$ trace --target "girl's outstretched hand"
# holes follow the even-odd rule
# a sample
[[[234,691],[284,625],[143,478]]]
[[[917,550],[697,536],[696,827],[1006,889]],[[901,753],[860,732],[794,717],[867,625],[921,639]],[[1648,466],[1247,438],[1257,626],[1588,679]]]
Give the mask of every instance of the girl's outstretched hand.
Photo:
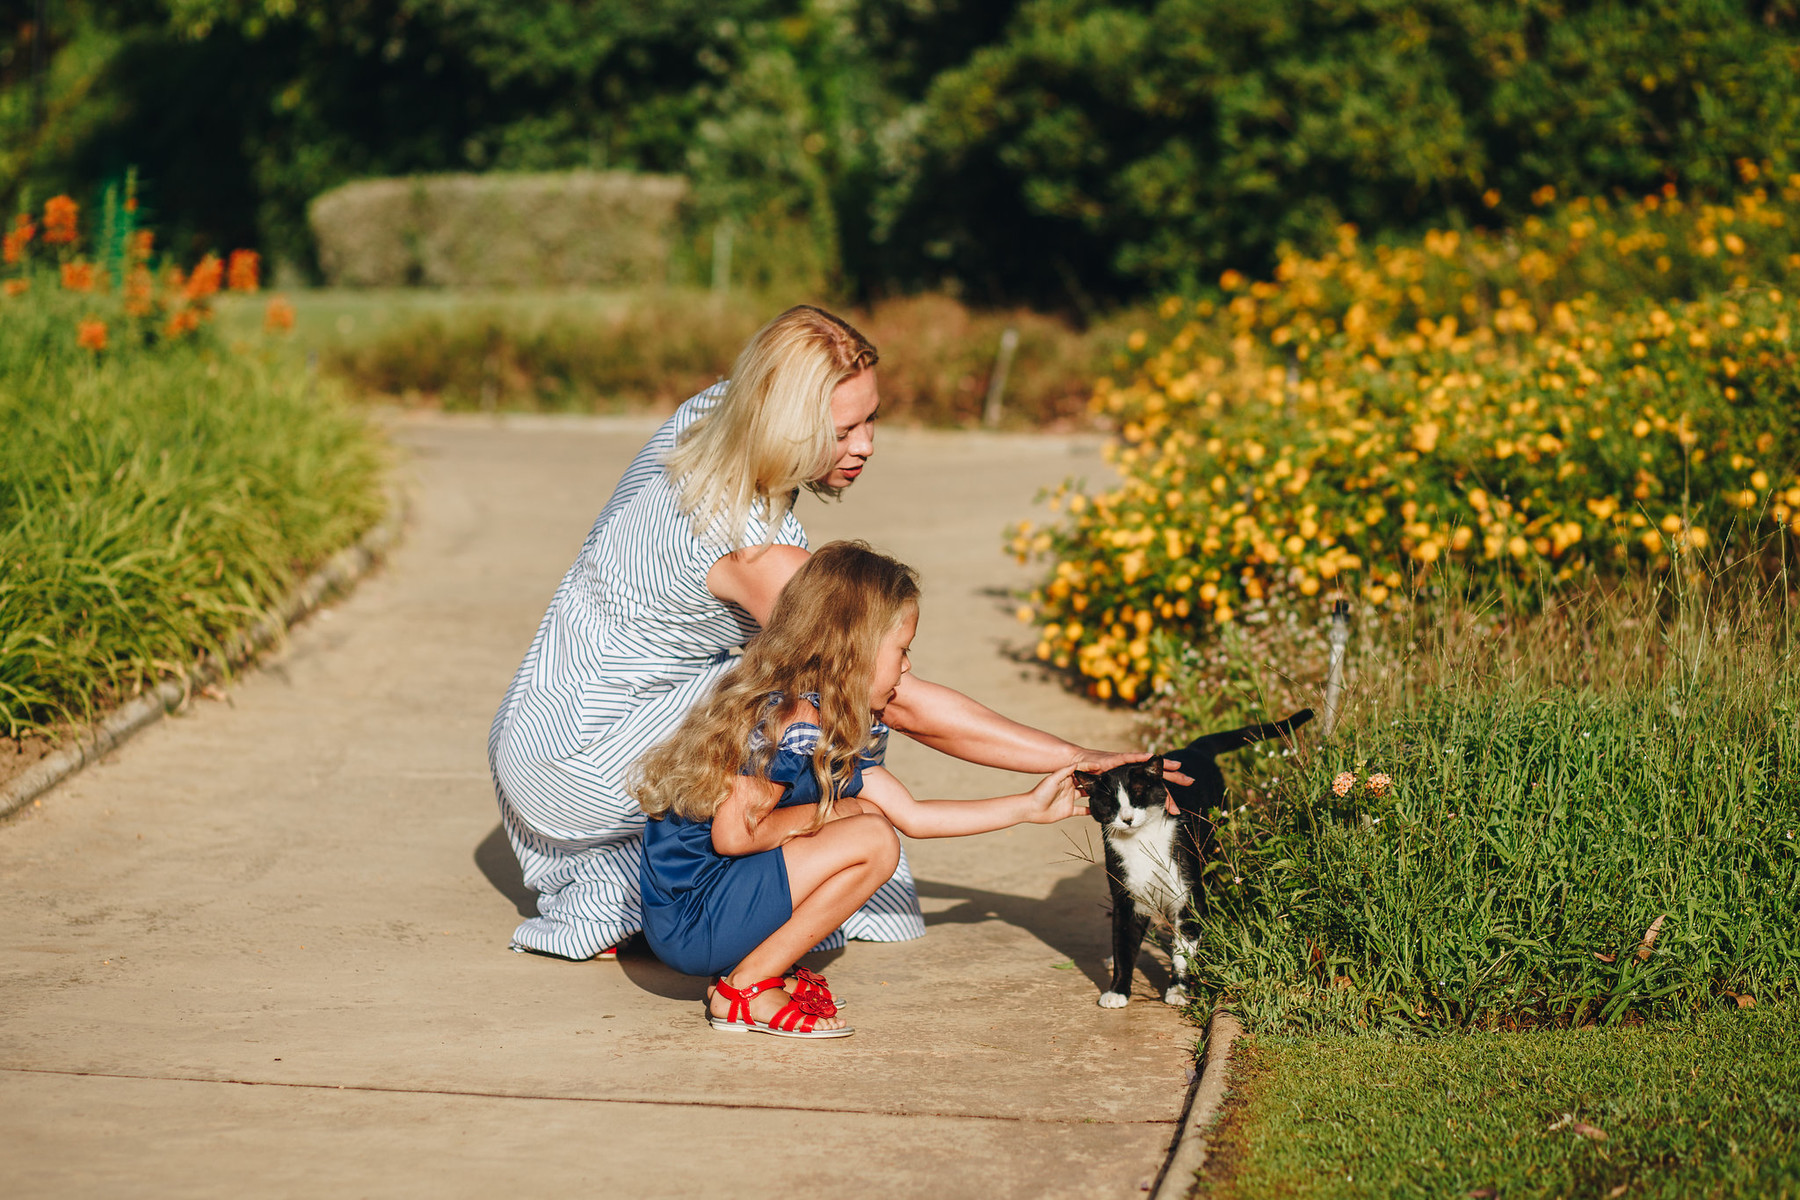
[[[1028,794],[1031,810],[1027,820],[1031,823],[1051,823],[1071,817],[1088,815],[1089,810],[1073,779],[1074,772],[1078,769],[1089,771],[1094,769],[1089,763],[1067,765],[1041,780]]]

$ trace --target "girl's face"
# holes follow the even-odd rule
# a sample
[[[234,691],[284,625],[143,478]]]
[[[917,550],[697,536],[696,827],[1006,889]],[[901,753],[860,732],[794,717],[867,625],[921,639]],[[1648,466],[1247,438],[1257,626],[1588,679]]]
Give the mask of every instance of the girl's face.
[[[910,671],[910,644],[916,633],[918,617],[917,606],[910,606],[896,626],[884,637],[877,652],[870,697],[870,711],[879,713],[884,710],[894,697],[902,677]]]
[[[830,411],[836,442],[836,458],[827,472],[818,482],[834,489],[845,488],[859,476],[873,451],[873,433],[879,402],[874,369],[866,368],[841,382],[834,390],[830,403]]]

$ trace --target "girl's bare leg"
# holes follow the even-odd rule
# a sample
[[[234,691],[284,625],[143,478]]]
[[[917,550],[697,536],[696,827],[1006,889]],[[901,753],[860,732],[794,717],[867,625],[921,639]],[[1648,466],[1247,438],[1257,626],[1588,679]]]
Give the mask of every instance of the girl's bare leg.
[[[890,823],[879,814],[870,813],[834,820],[813,834],[791,840],[783,848],[793,906],[791,917],[724,977],[727,983],[738,988],[781,975],[857,910],[891,877],[898,864],[899,839]],[[757,1021],[769,1021],[789,1000],[786,992],[761,993],[750,1001],[751,1014]],[[725,1016],[730,1005],[715,993],[710,1002],[714,1015]],[[821,1018],[814,1028],[838,1028],[845,1023],[839,1018]]]

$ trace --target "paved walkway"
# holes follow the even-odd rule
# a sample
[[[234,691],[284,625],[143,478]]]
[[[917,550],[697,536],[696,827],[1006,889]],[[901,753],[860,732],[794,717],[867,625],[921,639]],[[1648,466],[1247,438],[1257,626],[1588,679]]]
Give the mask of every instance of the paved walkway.
[[[1140,981],[1139,1003],[1119,1012],[1096,1007],[1107,922],[1096,834],[1086,821],[910,846],[931,930],[922,942],[852,946],[828,966],[860,1032],[841,1042],[811,1044],[711,1034],[700,1017],[701,984],[642,956],[582,965],[506,952],[507,933],[530,902],[500,832],[484,759],[488,720],[554,586],[646,427],[623,424],[437,420],[398,424],[418,491],[414,527],[393,560],[344,603],[307,623],[273,662],[179,720],[164,721],[0,830],[0,1175],[6,1196],[488,1196],[515,1193],[648,1197],[1126,1197],[1151,1180],[1174,1130],[1195,1034]],[[1037,487],[1103,469],[1093,447],[1060,439],[884,431],[873,468],[840,505],[802,504],[814,540],[862,535],[922,569],[926,592],[916,652],[918,671],[1076,739],[1123,745],[1125,721],[1069,695],[1001,652],[1023,636],[1001,592],[1025,577],[998,549],[1000,526],[1025,514]],[[896,740],[891,765],[921,795],[990,795],[1017,782]]]

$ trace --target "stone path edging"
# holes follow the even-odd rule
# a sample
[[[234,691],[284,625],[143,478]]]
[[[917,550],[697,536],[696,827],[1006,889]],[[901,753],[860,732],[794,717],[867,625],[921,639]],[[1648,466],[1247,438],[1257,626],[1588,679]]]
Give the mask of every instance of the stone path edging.
[[[1232,1014],[1222,1008],[1214,1012],[1208,1026],[1201,1066],[1163,1170],[1153,1189],[1151,1200],[1185,1200],[1193,1190],[1196,1175],[1204,1163],[1207,1150],[1206,1131],[1217,1118],[1226,1095],[1230,1053],[1233,1043],[1243,1032],[1242,1026]]]
[[[68,745],[45,758],[0,787],[0,819],[10,815],[72,775],[106,755],[142,729],[183,706],[193,691],[216,682],[224,673],[218,660],[207,659],[180,678],[167,680],[97,721]],[[334,593],[345,591],[370,570],[398,540],[409,508],[405,494],[396,489],[390,495],[387,515],[355,543],[335,555],[303,581],[265,617],[226,642],[224,660],[234,666],[241,665],[282,637],[286,630]]]

